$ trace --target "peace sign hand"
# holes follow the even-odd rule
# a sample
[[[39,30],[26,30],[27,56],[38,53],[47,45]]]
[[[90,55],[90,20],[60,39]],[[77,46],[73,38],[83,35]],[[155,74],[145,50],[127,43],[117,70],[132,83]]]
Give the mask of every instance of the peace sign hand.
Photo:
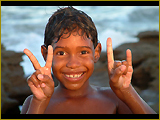
[[[132,64],[132,55],[130,49],[126,50],[126,61],[114,61],[113,51],[112,44],[112,40],[113,39],[109,38],[107,40],[107,53],[108,67],[108,71],[110,82],[109,81],[110,85],[110,86],[114,92],[116,90],[121,90],[129,87],[129,84],[130,86],[133,71]]]
[[[46,99],[51,97],[54,91],[54,82],[51,75],[51,71],[53,55],[53,49],[51,45],[49,45],[48,48],[48,54],[45,66],[43,67],[41,67],[38,61],[34,55],[27,49],[23,49],[25,50],[23,51],[29,58],[33,65],[35,70],[36,70],[27,80],[29,86],[33,94],[33,98],[34,97],[38,100],[42,101]]]

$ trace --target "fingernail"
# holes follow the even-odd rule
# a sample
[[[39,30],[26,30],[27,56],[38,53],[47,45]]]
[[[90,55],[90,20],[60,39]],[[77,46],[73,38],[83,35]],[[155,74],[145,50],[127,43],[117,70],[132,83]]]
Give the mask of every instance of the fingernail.
[[[36,86],[39,88],[40,88],[40,85]]]
[[[45,87],[46,86],[44,82],[43,84],[42,82],[41,87]]]
[[[38,76],[38,79],[42,80],[40,79],[43,79],[43,75],[42,74],[38,74],[37,78]]]
[[[53,47],[50,45],[49,44],[48,49],[51,49]]]
[[[46,70],[49,70],[47,67]]]
[[[124,65],[121,66],[121,71],[124,71],[126,68],[126,66]]]

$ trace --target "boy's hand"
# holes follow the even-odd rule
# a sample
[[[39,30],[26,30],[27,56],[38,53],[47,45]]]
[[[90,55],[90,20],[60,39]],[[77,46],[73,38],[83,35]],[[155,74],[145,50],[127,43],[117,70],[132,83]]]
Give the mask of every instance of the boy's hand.
[[[107,41],[107,53],[108,67],[108,71],[110,82],[109,81],[110,85],[110,86],[114,92],[116,89],[116,91],[123,90],[129,87],[130,85],[133,71],[132,64],[132,55],[130,50],[128,48],[126,51],[126,61],[114,61],[113,50],[112,46],[112,42],[111,38],[108,38]]]
[[[29,86],[33,94],[33,97],[37,99],[38,100],[42,101],[46,99],[51,97],[54,91],[54,82],[51,75],[51,71],[53,55],[53,49],[51,45],[49,45],[48,48],[48,54],[45,66],[43,67],[41,67],[35,56],[27,49],[24,49],[24,53],[28,56],[33,65],[35,70],[36,70],[27,80]]]

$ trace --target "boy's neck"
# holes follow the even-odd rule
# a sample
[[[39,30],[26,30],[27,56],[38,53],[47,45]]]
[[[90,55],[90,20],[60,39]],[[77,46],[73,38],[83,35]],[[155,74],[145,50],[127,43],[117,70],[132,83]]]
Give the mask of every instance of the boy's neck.
[[[84,85],[80,88],[77,90],[70,90],[66,88],[60,83],[57,88],[57,90],[58,94],[64,97],[69,98],[76,98],[81,97],[81,98],[86,96],[92,92],[93,92],[94,89],[89,85],[89,81],[86,81]]]

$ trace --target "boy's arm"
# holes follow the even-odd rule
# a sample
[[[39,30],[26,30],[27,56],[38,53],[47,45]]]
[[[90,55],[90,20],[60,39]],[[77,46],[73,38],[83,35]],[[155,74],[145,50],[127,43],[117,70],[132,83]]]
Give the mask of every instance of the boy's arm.
[[[28,96],[24,102],[22,107],[21,114],[26,114],[28,110],[30,103],[31,100],[33,95],[29,95],[31,96]]]
[[[45,111],[48,105],[54,91],[54,82],[51,75],[51,70],[53,55],[53,50],[52,46],[49,45],[48,48],[48,53],[46,63],[47,64],[43,67],[41,67],[34,55],[27,49],[24,50],[24,53],[28,56],[32,63],[36,71],[27,79],[28,85],[30,88],[33,94],[33,96],[28,97],[25,102],[22,108],[22,115],[23,113],[32,114],[43,114]]]
[[[50,99],[43,101],[37,101],[37,99],[34,99],[32,94],[31,96],[27,97],[22,107],[21,114],[42,114],[46,111],[45,110],[47,107],[50,100]]]
[[[113,91],[117,96],[120,99],[129,107],[134,114],[147,114],[156,113],[150,107],[138,94],[134,89],[131,84],[131,80],[133,71],[132,64],[132,58],[131,51],[128,49],[126,52],[126,61],[120,62],[122,61],[114,61],[112,45],[112,41],[111,38],[108,38],[107,41],[107,53],[108,67],[108,71],[110,82],[109,80],[110,86]]]
[[[156,114],[156,112],[142,99],[135,90],[131,84],[130,85],[128,88],[121,91],[120,90],[118,91],[119,90],[115,91],[117,90],[113,91],[115,92],[117,96],[121,96],[119,97],[120,99],[123,95],[123,99],[121,99],[130,109],[134,114]],[[121,109],[120,107],[118,111],[120,111],[121,113]]]

